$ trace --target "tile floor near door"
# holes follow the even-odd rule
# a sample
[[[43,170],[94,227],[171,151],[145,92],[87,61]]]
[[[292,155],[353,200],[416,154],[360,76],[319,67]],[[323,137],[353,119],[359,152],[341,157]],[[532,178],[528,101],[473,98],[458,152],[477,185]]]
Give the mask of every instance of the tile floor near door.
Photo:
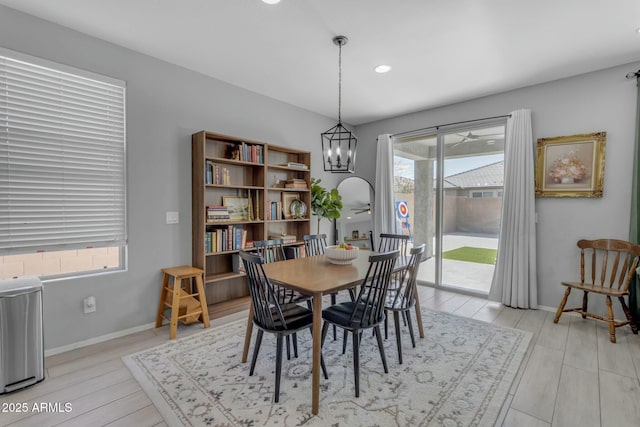
[[[422,308],[452,313],[504,326],[530,331],[534,334],[524,361],[507,398],[497,425],[510,427],[543,426],[571,427],[608,426],[615,427],[640,426],[640,337],[631,334],[629,328],[618,328],[618,344],[610,344],[605,323],[564,314],[559,324],[553,325],[553,313],[537,310],[516,310],[479,298],[421,286],[419,290]],[[162,418],[123,363],[121,357],[165,342],[168,338],[168,327],[164,326],[47,358],[46,363],[47,376],[45,381],[22,391],[0,397],[0,408],[9,408],[8,403],[26,403],[29,409],[36,403],[72,403],[71,412],[40,413],[11,411],[0,413],[0,426],[124,426],[128,427],[166,426]],[[212,321],[212,327],[223,327],[225,322],[246,318],[246,311]],[[201,331],[200,325],[179,328],[178,337]]]

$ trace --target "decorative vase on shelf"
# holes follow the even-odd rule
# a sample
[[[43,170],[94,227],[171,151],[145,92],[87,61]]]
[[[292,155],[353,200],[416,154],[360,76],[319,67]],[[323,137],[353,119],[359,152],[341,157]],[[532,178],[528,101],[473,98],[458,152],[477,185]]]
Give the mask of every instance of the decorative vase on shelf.
[[[574,178],[572,177],[562,177],[561,179],[561,183],[564,184],[573,184],[574,182]]]

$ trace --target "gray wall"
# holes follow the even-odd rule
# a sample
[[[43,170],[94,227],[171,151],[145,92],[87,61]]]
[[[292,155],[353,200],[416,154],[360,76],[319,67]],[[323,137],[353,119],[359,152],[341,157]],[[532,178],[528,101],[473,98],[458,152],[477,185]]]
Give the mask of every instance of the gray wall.
[[[202,129],[312,151],[312,176],[322,178],[324,186],[335,187],[341,176],[323,173],[320,152],[320,133],[333,126],[335,120],[318,115],[88,36],[7,8],[0,5],[0,45],[9,49],[124,80],[127,84],[127,114],[128,268],[126,272],[46,283],[44,292],[45,348],[50,349],[154,322],[160,287],[160,268],[191,263],[191,171],[190,156],[191,134]],[[97,299],[97,312],[86,316],[82,312],[82,299],[93,294]],[[180,225],[165,225],[165,211],[179,211]],[[323,220],[321,231],[330,234],[332,225]]]
[[[416,113],[359,126],[354,130],[362,143],[374,143],[377,135],[385,133],[396,133],[446,123],[503,115],[520,108],[531,108],[534,140],[538,138],[601,131],[607,131],[604,197],[600,199],[536,199],[536,209],[538,214],[537,235],[537,260],[539,304],[555,308],[559,303],[564,290],[559,281],[575,278],[579,268],[579,263],[575,243],[581,238],[595,238],[602,237],[628,239],[632,162],[634,142],[636,106],[636,82],[625,78],[626,73],[640,69],[640,62],[626,65],[582,75],[431,110]],[[358,152],[358,163],[375,164],[375,150]],[[369,170],[363,177],[374,182],[375,170]]]

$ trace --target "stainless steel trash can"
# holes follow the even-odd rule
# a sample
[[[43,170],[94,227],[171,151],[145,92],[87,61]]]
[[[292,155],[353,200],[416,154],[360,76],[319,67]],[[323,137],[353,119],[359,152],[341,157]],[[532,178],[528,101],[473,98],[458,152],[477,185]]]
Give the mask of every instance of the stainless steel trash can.
[[[44,353],[42,315],[42,284],[37,277],[25,277],[0,281],[0,394],[11,392],[34,384],[44,379]]]

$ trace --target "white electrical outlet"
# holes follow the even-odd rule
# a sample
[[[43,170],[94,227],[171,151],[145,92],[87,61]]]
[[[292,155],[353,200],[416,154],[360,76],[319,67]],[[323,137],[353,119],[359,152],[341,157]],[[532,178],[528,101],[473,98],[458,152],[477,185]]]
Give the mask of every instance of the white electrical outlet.
[[[166,224],[178,224],[179,222],[179,212],[166,212]]]
[[[96,311],[96,298],[93,296],[89,296],[83,300],[83,304],[84,314],[90,313]]]

